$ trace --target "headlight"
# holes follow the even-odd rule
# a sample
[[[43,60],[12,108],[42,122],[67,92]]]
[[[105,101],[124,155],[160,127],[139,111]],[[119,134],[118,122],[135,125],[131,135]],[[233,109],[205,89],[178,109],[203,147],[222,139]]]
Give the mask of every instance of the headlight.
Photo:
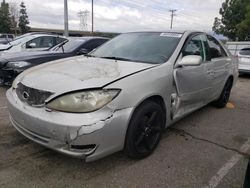
[[[16,62],[9,62],[7,63],[7,67],[12,68],[22,68],[27,66],[31,64],[28,62],[22,61],[18,61]]]
[[[94,90],[78,92],[70,94],[66,94],[57,98],[56,98],[50,102],[49,101],[46,105],[47,108],[59,111],[77,113],[83,113],[95,111],[101,108],[107,104],[111,101],[119,94],[120,90],[116,89],[109,89],[107,90]]]

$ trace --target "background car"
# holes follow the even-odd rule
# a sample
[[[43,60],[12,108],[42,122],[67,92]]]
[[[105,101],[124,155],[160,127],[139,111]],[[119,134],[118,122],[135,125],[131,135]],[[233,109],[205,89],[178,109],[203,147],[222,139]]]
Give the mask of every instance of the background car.
[[[11,88],[6,93],[12,125],[22,134],[33,141],[59,152],[72,156],[81,158],[88,162],[99,159],[117,151],[124,150],[130,158],[141,159],[153,153],[159,142],[164,129],[190,113],[212,102],[216,107],[221,108],[225,107],[229,99],[231,90],[237,80],[238,74],[237,64],[220,42],[213,37],[202,32],[185,31],[181,32],[167,31],[165,32],[138,32],[122,34],[112,39],[84,57],[72,57],[37,66],[25,71],[16,78]]]
[[[14,40],[4,45],[0,45],[0,54],[12,53],[15,52],[34,51],[38,51],[47,50],[57,45],[66,40],[66,38],[61,36],[51,34],[37,33],[33,33],[29,34],[26,34],[18,37]]]
[[[244,48],[242,49],[241,49],[238,55],[238,65],[239,73],[242,74],[246,73],[250,74],[250,48]]]
[[[14,40],[15,36],[12,34],[0,34],[0,44],[7,44],[12,41]]]
[[[70,38],[48,51],[26,52],[9,53],[1,56],[0,61],[0,84],[5,85],[11,85],[13,80],[18,74],[31,67],[54,60],[60,59],[73,56],[86,54],[106,42],[109,38],[99,37],[83,37],[79,38]]]

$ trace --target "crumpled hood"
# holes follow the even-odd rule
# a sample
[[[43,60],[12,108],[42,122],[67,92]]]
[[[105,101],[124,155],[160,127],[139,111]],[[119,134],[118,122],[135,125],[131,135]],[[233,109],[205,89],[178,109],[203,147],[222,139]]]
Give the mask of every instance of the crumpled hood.
[[[59,60],[41,65],[35,67],[27,70],[17,77],[13,85],[15,88],[18,82],[20,82],[29,87],[52,92],[58,94],[70,91],[92,88],[99,88],[104,86],[109,83],[126,76],[155,66],[157,65],[152,64],[140,63],[132,62],[118,61],[100,58],[89,58],[81,56]]]

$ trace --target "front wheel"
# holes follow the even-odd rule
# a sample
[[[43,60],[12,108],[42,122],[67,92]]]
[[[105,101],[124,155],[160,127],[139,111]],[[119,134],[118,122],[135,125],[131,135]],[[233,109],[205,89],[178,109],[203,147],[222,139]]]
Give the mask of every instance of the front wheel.
[[[217,98],[217,100],[213,102],[213,105],[217,107],[218,108],[224,108],[228,102],[229,100],[232,87],[232,83],[233,84],[231,80],[230,79],[228,80],[227,81],[219,98],[218,100]]]
[[[160,140],[163,130],[165,126],[165,118],[164,111],[161,106],[157,103],[152,101],[146,101],[140,106],[135,111],[131,119],[128,129],[126,137],[125,146],[125,151],[130,158],[142,159],[150,155],[154,150],[157,146]]]

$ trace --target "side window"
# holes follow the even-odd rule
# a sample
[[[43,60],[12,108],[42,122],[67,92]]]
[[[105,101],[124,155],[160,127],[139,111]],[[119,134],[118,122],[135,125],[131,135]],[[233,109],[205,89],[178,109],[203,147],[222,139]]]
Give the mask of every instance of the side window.
[[[41,37],[38,37],[27,42],[26,44],[26,48],[46,48],[53,47],[54,45],[54,37],[52,36],[45,36]]]
[[[210,50],[210,53],[211,59],[216,58],[224,57],[227,56],[225,51],[217,40],[211,36],[208,35],[207,38],[208,38],[208,42]]]
[[[189,40],[184,49],[182,53],[183,56],[192,55],[198,55],[202,57],[203,61],[205,61],[206,57],[206,55],[204,49],[203,39],[202,35],[197,35],[195,36]]]
[[[8,35],[9,40],[10,39],[13,39],[14,38],[13,35]]]
[[[104,42],[98,39],[94,39],[92,40],[87,42],[81,47],[87,49],[88,51],[89,52],[96,48],[103,43],[104,43]]]
[[[67,39],[59,37],[56,37],[56,44],[55,45],[59,44],[64,41],[67,40]]]
[[[41,40],[39,48],[47,48],[55,46],[54,45],[54,37],[52,36],[43,36],[45,37],[41,37]]]
[[[26,43],[26,48],[39,48],[41,40],[42,37],[39,37],[35,38],[31,40]]]

